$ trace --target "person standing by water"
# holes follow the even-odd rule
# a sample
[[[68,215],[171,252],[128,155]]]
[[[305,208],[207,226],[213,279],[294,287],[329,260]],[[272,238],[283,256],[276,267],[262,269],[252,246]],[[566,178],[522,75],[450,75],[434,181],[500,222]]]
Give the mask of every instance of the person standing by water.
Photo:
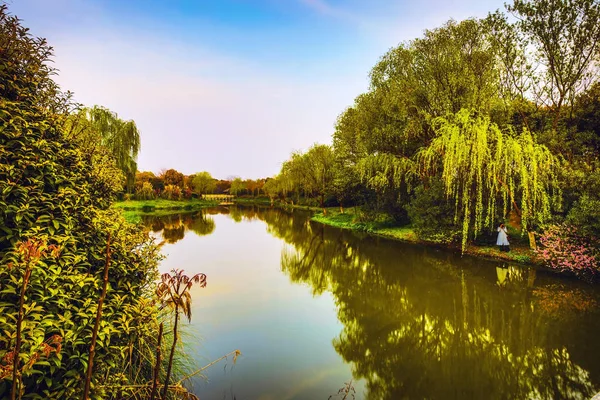
[[[498,230],[498,235],[496,244],[500,247],[500,251],[510,251],[507,233],[507,229],[504,224],[500,224],[500,225],[497,230]]]

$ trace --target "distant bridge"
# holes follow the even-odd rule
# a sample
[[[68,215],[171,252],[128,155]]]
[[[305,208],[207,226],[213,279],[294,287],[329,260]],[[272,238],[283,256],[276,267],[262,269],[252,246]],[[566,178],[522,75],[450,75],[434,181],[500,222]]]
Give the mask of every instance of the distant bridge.
[[[214,201],[219,201],[219,205],[232,205],[234,204],[233,200],[236,196],[235,195],[225,194],[202,194],[202,199]]]

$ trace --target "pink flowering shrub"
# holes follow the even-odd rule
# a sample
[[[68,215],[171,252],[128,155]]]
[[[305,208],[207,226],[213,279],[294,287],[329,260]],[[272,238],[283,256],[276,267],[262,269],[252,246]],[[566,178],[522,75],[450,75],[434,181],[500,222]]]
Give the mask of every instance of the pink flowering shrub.
[[[597,238],[581,234],[575,227],[567,224],[550,226],[540,238],[541,245],[537,252],[540,257],[552,268],[563,272],[569,271],[582,278],[589,280],[597,280],[600,276],[600,251]]]

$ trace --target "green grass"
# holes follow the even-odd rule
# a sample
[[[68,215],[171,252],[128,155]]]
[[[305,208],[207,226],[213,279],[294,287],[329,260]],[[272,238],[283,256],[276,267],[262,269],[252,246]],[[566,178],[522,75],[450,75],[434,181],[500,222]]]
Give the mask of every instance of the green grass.
[[[466,253],[471,255],[487,257],[527,264],[535,264],[539,263],[534,252],[527,247],[511,245],[510,248],[510,252],[504,252],[499,250],[497,246],[475,246],[471,245],[468,248]]]
[[[184,200],[179,201],[175,200],[156,199],[152,200],[134,200],[122,201],[114,203],[112,207],[127,210],[188,210],[205,207],[215,206],[219,205],[219,201],[214,201],[198,199]]]
[[[122,210],[124,217],[128,222],[136,224],[140,223],[142,219],[141,215],[150,214],[154,216],[158,216],[167,215],[175,213],[187,212],[207,207],[217,206],[220,202],[199,199],[185,200],[179,201],[159,199],[153,200],[133,200],[117,202],[112,205],[113,208]]]
[[[415,231],[410,227],[390,227],[388,228],[377,229],[375,233],[388,237],[408,242],[417,243],[421,241]]]
[[[141,217],[141,213],[138,211],[125,211],[124,209],[123,214],[124,218],[129,222],[135,224],[141,223],[142,219]]]
[[[445,247],[455,251],[460,251],[460,245],[446,242],[444,234],[434,238],[420,238],[413,228],[409,226],[393,226],[389,220],[384,217],[377,217],[378,221],[364,222],[360,222],[354,213],[350,210],[343,214],[328,208],[327,216],[320,213],[314,215],[312,219],[313,221],[340,228],[366,232],[385,237],[406,242]],[[531,264],[538,263],[535,254],[526,246],[519,245],[515,246],[511,246],[511,252],[502,252],[495,246],[483,246],[469,245],[465,252],[465,254],[481,257],[499,259],[526,264]]]
[[[271,205],[271,200],[267,197],[237,197],[233,199],[234,204],[249,205]]]

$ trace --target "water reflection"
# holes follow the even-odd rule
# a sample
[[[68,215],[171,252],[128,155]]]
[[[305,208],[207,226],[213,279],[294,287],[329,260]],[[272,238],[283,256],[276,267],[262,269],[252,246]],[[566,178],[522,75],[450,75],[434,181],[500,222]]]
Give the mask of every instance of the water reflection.
[[[186,231],[189,230],[200,236],[211,234],[215,228],[215,224],[214,219],[209,216],[207,212],[203,211],[197,211],[188,213],[157,216],[150,214],[145,214],[141,216],[143,224],[155,233],[161,233],[163,240],[160,244],[166,243],[173,244],[184,238]]]
[[[351,363],[354,378],[364,380],[368,399],[437,398],[472,398],[511,399],[515,398],[574,399],[591,397],[600,386],[600,360],[598,290],[576,281],[561,279],[529,269],[460,257],[444,252],[363,236],[313,223],[302,212],[288,213],[277,210],[231,208],[227,214],[236,222],[259,219],[266,223],[268,232],[288,243],[281,253],[281,269],[295,283],[308,284],[315,295],[327,291],[333,294],[342,331],[333,341],[334,348],[344,361]],[[214,221],[205,212],[147,222],[152,229],[161,227],[164,240],[180,240],[188,229],[201,236],[214,231]]]

